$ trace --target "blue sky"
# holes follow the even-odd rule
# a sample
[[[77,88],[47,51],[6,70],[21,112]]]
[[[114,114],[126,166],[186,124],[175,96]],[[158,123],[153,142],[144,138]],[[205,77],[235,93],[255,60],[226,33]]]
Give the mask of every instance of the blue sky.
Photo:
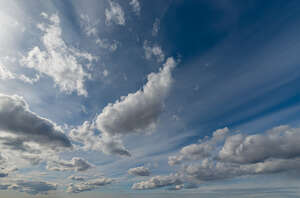
[[[32,1],[0,1],[0,195],[5,198],[16,197],[105,197],[143,197],[205,197],[209,198],[224,197],[285,197],[290,198],[299,197],[300,141],[299,115],[300,107],[300,58],[298,54],[300,47],[300,2],[294,0],[254,1],[222,0],[182,0],[148,1],[144,0]]]

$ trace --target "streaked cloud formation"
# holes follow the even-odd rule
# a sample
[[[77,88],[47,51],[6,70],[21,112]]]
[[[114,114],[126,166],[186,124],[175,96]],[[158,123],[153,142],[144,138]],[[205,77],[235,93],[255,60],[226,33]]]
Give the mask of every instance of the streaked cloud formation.
[[[87,198],[102,197],[176,198],[181,197],[197,198],[201,197],[218,198],[226,195],[231,198],[292,198],[299,197],[300,142],[300,93],[299,51],[300,47],[300,1],[277,1],[267,2],[256,0],[249,2],[228,0],[164,1],[129,0],[77,1],[64,0],[40,1],[0,1],[0,77],[0,197],[37,197],[54,198],[83,197]]]

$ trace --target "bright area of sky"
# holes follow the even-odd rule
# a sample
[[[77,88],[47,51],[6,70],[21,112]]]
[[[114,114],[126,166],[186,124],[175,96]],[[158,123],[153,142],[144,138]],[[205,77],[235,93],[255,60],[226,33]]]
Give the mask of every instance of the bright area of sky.
[[[296,0],[251,1],[229,0],[90,0],[16,1],[0,0],[0,197],[91,198],[97,197],[118,198],[162,198],[197,197],[212,198],[226,197],[235,198],[295,198],[300,196],[299,186],[300,154],[300,55],[300,2]]]

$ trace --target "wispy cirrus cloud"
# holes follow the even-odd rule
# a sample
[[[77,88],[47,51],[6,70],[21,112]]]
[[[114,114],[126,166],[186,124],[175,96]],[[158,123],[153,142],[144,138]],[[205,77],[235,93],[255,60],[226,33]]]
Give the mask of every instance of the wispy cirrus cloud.
[[[109,1],[109,5],[110,7],[105,9],[105,13],[106,21],[107,24],[111,24],[112,22],[118,25],[125,25],[126,23],[125,15],[123,10],[121,6],[117,2],[110,0]]]

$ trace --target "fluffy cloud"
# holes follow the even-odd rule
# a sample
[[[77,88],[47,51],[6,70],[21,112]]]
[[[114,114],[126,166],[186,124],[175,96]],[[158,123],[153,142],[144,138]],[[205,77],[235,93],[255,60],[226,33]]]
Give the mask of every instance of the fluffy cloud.
[[[165,58],[165,56],[160,46],[156,45],[152,45],[152,47],[148,41],[145,41],[144,44],[143,49],[144,47],[145,55],[146,59],[152,59],[150,58],[155,57],[157,60],[157,62],[163,62]]]
[[[29,107],[25,100],[21,97],[15,95],[11,96],[0,94],[0,131],[10,134],[14,135],[14,140],[18,140],[17,143],[32,142],[39,144],[41,146],[55,149],[56,148],[62,148],[60,147],[69,148],[72,146],[68,138],[64,135],[62,131],[56,124],[49,120],[45,118],[41,117],[30,111]],[[5,138],[2,133],[1,139]],[[7,140],[11,137],[6,137]]]
[[[78,50],[67,45],[62,38],[62,31],[60,25],[60,19],[57,14],[50,17],[46,15],[42,15],[47,19],[49,19],[50,24],[39,24],[38,27],[44,34],[41,39],[43,45],[45,50],[43,51],[37,46],[32,49],[28,53],[27,57],[22,57],[21,64],[27,67],[34,69],[40,73],[48,76],[52,78],[57,86],[63,91],[67,93],[71,93],[76,91],[78,95],[82,95],[87,96],[87,92],[84,86],[85,79],[91,78],[91,76],[84,68],[81,62],[87,62],[87,68],[89,67],[92,61],[97,59],[88,53],[79,51]]]
[[[141,10],[141,8],[139,0],[131,0],[129,4],[130,4],[134,12],[138,15],[140,14]]]
[[[32,165],[36,165],[42,162],[55,158],[59,152],[72,148],[72,144],[66,135],[64,134],[62,129],[53,122],[45,118],[39,116],[30,110],[28,104],[22,97],[15,95],[11,96],[0,94],[0,142],[1,156],[0,163],[2,167],[7,168],[18,167],[18,168],[26,166],[29,162]]]
[[[219,156],[221,160],[226,161],[238,163],[250,163],[263,162],[264,160],[272,158],[287,159],[295,158],[300,156],[300,147],[299,143],[300,139],[300,128],[290,128],[287,126],[279,126],[268,131],[263,134],[249,135],[244,135],[240,134],[232,136],[226,140],[224,146],[220,152]]]
[[[93,123],[86,121],[81,125],[76,128],[72,129],[69,135],[71,139],[77,142],[79,142],[83,144],[82,148],[85,150],[96,150],[94,151],[100,150],[105,153],[108,154],[115,154],[123,156],[130,156],[130,154],[123,145],[121,139],[117,137],[112,137],[106,134],[102,134],[101,138],[95,134],[95,128],[94,123]]]
[[[83,159],[81,158],[75,157],[70,161],[66,161],[62,160],[58,161],[52,161],[48,162],[47,168],[48,170],[57,171],[61,171],[74,170],[78,172],[81,171],[85,171],[93,167],[90,163]]]
[[[148,180],[140,182],[133,184],[132,189],[139,190],[153,189],[158,188],[175,185],[179,185],[182,184],[182,181],[178,174],[170,174],[172,175],[164,176],[157,176],[153,177]]]
[[[148,168],[142,166],[140,167],[132,168],[128,170],[128,173],[132,175],[141,176],[149,176],[150,174],[150,172]]]
[[[217,180],[236,177],[246,175],[269,174],[281,172],[290,172],[299,171],[300,167],[300,147],[298,143],[300,139],[300,128],[291,128],[287,126],[279,126],[260,134],[248,135],[239,133],[231,135],[227,134],[228,130],[227,128],[215,132],[211,138],[207,138],[199,144],[188,145],[182,149],[178,155],[169,158],[169,164],[173,165],[180,163],[184,163],[183,170],[184,175],[191,180],[200,182],[213,180]]]
[[[83,183],[77,184],[70,184],[67,190],[67,192],[72,193],[78,193],[88,191],[90,191],[98,188],[112,183],[114,181],[110,178],[107,178],[103,177],[103,178],[91,180]]]
[[[182,161],[203,159],[207,157],[211,156],[217,144],[224,140],[229,131],[229,130],[226,126],[225,128],[214,131],[211,139],[207,139],[198,144],[192,144],[184,147],[180,150],[179,155],[174,156],[170,156],[168,161],[169,165],[173,166],[173,165],[181,163]]]
[[[119,25],[125,25],[126,21],[125,22],[125,17],[124,12],[122,8],[119,4],[115,2],[110,0],[109,2],[110,8],[107,8],[105,9],[106,23],[110,24],[112,22]]]
[[[111,103],[106,106],[96,120],[96,125],[99,130],[105,133],[112,135],[123,135],[133,133],[137,133],[155,127],[157,120],[163,109],[163,103],[171,87],[173,81],[172,78],[171,73],[176,64],[173,58],[169,58],[166,62],[161,70],[157,73],[152,73],[147,76],[148,82],[144,85],[143,89],[138,91],[134,93],[131,93],[126,96],[121,97],[121,100],[116,101],[114,104]]]
[[[102,150],[104,153],[115,154],[126,156],[130,156],[130,154],[125,148],[122,143],[121,136],[136,133],[144,133],[155,128],[157,122],[160,114],[162,113],[164,106],[164,101],[168,94],[173,81],[171,73],[176,64],[175,60],[172,58],[168,58],[166,62],[159,72],[149,74],[147,78],[148,82],[144,85],[143,89],[139,90],[135,93],[131,93],[126,96],[122,96],[120,100],[118,100],[114,103],[109,103],[96,118],[94,122],[85,122],[80,126],[71,131],[70,136],[73,140],[84,144],[83,148],[97,150]],[[95,135],[95,129],[102,131],[100,136]]]

